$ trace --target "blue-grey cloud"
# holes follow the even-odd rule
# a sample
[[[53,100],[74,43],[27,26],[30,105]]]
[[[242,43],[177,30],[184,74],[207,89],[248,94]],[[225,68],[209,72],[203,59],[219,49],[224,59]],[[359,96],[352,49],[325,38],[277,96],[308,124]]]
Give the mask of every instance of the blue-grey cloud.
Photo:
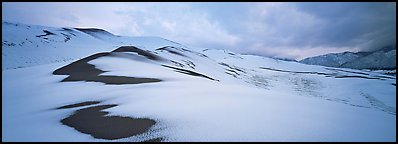
[[[221,2],[213,3],[7,3],[2,2],[2,14],[3,20],[51,26],[99,27],[120,35],[137,36],[159,36],[192,46],[222,49],[227,49],[243,53],[293,58],[297,59],[331,52],[354,51],[366,51],[373,50],[396,43],[396,4],[383,2],[377,3],[358,2],[352,3],[245,3],[225,3]]]
[[[299,9],[315,16],[326,20],[327,24],[321,33],[324,38],[320,42],[319,44],[327,44],[333,46],[344,46],[349,45],[351,46],[360,45],[362,50],[370,50],[379,48],[396,42],[396,8],[395,3],[372,3],[354,2],[352,3],[332,3],[328,4],[316,3],[298,3],[297,5]],[[361,45],[361,43],[369,43],[366,45]]]

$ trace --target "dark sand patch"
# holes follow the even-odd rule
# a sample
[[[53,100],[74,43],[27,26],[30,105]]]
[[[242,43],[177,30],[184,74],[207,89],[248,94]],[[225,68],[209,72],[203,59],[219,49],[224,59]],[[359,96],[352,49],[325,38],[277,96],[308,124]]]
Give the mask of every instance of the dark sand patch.
[[[95,138],[111,140],[130,137],[136,135],[142,134],[148,131],[156,122],[153,120],[145,118],[135,118],[115,116],[104,116],[108,114],[108,112],[101,111],[110,108],[117,106],[118,105],[103,105],[99,106],[95,106],[78,110],[70,116],[61,120],[62,124],[72,127],[78,131],[82,133],[89,134]],[[155,140],[160,140],[158,139],[152,139]]]
[[[75,104],[67,105],[57,108],[58,109],[65,109],[79,107],[85,106],[92,105],[100,103],[99,101],[86,101],[88,102],[83,102]]]
[[[35,36],[38,37],[42,37],[50,35],[57,35],[49,31],[45,30],[42,31],[46,34]]]
[[[331,76],[332,74],[317,72],[306,72],[294,71],[282,70],[270,68],[262,67],[259,68],[264,69],[275,71],[282,72],[294,73],[301,74],[313,74],[322,75],[326,75]]]
[[[98,53],[74,62],[70,64],[58,69],[53,72],[54,75],[69,75],[69,76],[61,81],[62,82],[84,81],[91,82],[101,82],[107,84],[132,84],[149,83],[158,82],[162,81],[160,79],[150,78],[138,78],[134,77],[118,76],[102,76],[99,74],[106,72],[96,68],[95,67],[94,65],[87,63],[90,61],[94,59],[106,56],[110,56],[112,54],[110,53],[105,52],[103,53]]]
[[[88,62],[97,58],[98,58],[110,55],[109,53],[105,52],[103,53],[98,53],[87,57],[77,61],[73,62],[70,64],[58,69],[53,72],[54,75],[72,75],[69,77],[73,77],[73,75],[97,75],[106,72],[95,68],[95,66],[90,64],[88,64]]]
[[[383,80],[385,79],[377,78],[370,77],[360,76],[335,76],[335,78],[358,78],[371,79],[376,79]]]
[[[133,52],[145,57],[152,60],[158,61],[162,61],[165,59],[161,57],[144,50],[137,48],[133,46],[123,46],[116,49],[111,52]]]
[[[198,73],[192,71],[179,68],[169,66],[165,65],[162,65],[162,66],[173,69],[177,72],[184,73],[182,74],[187,74],[193,76],[197,76],[206,78],[211,80],[218,81],[220,80],[216,80],[212,78],[202,74]]]

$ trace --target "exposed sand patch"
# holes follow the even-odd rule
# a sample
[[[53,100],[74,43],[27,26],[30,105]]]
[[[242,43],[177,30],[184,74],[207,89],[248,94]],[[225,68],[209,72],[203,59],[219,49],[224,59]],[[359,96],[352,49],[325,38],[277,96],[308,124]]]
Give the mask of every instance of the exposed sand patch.
[[[88,62],[97,58],[103,57],[112,55],[110,54],[112,53],[98,53],[74,62],[70,64],[58,69],[53,72],[54,75],[69,75],[69,76],[61,81],[62,82],[78,81],[97,82],[101,82],[107,84],[132,84],[149,83],[158,82],[162,81],[160,79],[150,78],[138,78],[134,77],[118,76],[102,76],[99,74],[106,72],[96,68],[95,67],[94,65],[88,63]]]
[[[101,105],[99,106],[94,106],[78,110],[70,116],[61,120],[62,124],[72,127],[78,131],[82,133],[89,134],[95,138],[105,139],[110,140],[125,138],[137,135],[142,134],[148,131],[156,122],[153,120],[145,118],[135,118],[116,116],[104,116],[108,114],[108,112],[101,111],[110,108],[117,106],[118,105]],[[74,104],[61,107],[62,108],[70,108],[79,106],[83,106],[87,104],[98,103],[101,102],[84,102],[82,103]],[[161,141],[161,138],[154,138],[147,141]]]
[[[135,47],[133,46],[123,46],[116,49],[111,52],[133,52],[143,56],[149,59],[157,61],[164,61],[165,59],[161,57],[146,51]]]

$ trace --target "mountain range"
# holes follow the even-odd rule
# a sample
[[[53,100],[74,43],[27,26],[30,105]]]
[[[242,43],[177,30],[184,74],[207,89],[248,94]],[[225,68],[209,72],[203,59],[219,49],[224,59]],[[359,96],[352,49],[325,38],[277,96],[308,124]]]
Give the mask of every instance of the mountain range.
[[[349,68],[358,69],[384,70],[392,70],[396,69],[396,45],[390,45],[392,46],[387,46],[375,51],[367,52],[354,52],[333,53],[312,57],[306,58],[299,61],[301,63],[315,65],[319,65],[331,67]]]

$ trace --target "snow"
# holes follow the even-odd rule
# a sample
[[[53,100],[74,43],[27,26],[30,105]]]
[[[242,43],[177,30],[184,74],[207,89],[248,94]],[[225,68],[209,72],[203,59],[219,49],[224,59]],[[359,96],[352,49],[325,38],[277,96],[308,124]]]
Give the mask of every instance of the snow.
[[[86,51],[80,55],[84,57],[102,51],[111,51],[122,44],[117,43],[131,44],[169,60],[177,61],[185,66],[180,67],[168,61],[152,61],[134,53],[124,52],[124,54],[130,54],[131,58],[119,57],[101,57],[88,62],[97,68],[106,71],[103,75],[157,78],[163,81],[156,83],[109,85],[97,82],[60,82],[65,76],[52,74],[53,71],[72,62],[43,63],[39,62],[32,66],[2,71],[2,141],[112,141],[103,139],[96,139],[89,135],[81,133],[70,127],[61,124],[60,120],[72,114],[77,108],[59,110],[54,108],[66,105],[87,101],[101,101],[101,104],[117,104],[119,105],[106,110],[111,115],[154,119],[157,123],[147,133],[113,141],[142,141],[163,136],[164,141],[396,141],[396,102],[395,77],[381,78],[384,74],[366,71],[310,65],[273,59],[258,56],[242,55],[224,50],[204,50],[185,46],[157,37],[142,37],[138,38],[121,36],[108,39],[102,49],[95,49],[93,53]],[[219,81],[179,73],[160,65],[167,65],[203,74]],[[164,46],[173,46],[175,50],[187,56],[185,57],[156,49]],[[332,76],[310,73],[292,73],[294,72],[314,72],[330,74]],[[76,43],[85,43],[90,37],[86,39],[75,39]],[[225,72],[233,69],[237,74],[233,76]],[[337,78],[336,76],[363,76],[361,77]],[[2,50],[11,54],[8,47],[3,46]],[[28,52],[20,52],[24,57],[29,58]],[[53,53],[54,58],[65,49],[57,49],[61,52]],[[190,61],[195,65],[192,69],[186,62]],[[21,63],[8,63],[10,68]],[[42,52],[38,56],[47,57],[47,53]],[[271,68],[276,70],[264,69],[260,67]],[[180,47],[191,51],[182,51]],[[20,54],[15,52],[13,57]],[[69,48],[75,44],[68,44]],[[55,31],[47,27],[51,32]]]
[[[335,53],[327,54],[319,56],[311,57],[301,60],[299,61],[302,63],[314,65],[320,65],[332,67],[338,67],[346,63],[354,60],[359,58],[361,56],[357,54],[350,52],[346,52],[342,53]]]
[[[157,37],[133,37],[115,36],[115,35],[102,32],[97,34],[88,34],[72,28],[57,28],[34,25],[29,25],[17,23],[11,23],[3,21],[2,24],[2,70],[14,69],[18,68],[27,67],[57,62],[73,61],[94,53],[110,51],[122,45],[134,45],[139,46],[146,43],[145,48],[150,49],[158,48],[164,46],[181,46],[180,44]],[[37,37],[45,34],[44,30],[52,33],[55,35],[52,35]]]
[[[389,47],[375,51],[371,52],[362,52],[354,53],[350,52],[338,53],[332,53],[319,56],[311,57],[304,59],[298,62],[314,65],[319,65],[333,67],[351,68],[356,69],[396,69],[396,50],[395,46],[393,47]]]
[[[344,67],[360,69],[370,68],[377,69],[389,69],[396,68],[396,51],[395,49],[387,52],[383,52],[381,51],[375,52],[365,57],[359,58],[343,65],[341,66]]]

